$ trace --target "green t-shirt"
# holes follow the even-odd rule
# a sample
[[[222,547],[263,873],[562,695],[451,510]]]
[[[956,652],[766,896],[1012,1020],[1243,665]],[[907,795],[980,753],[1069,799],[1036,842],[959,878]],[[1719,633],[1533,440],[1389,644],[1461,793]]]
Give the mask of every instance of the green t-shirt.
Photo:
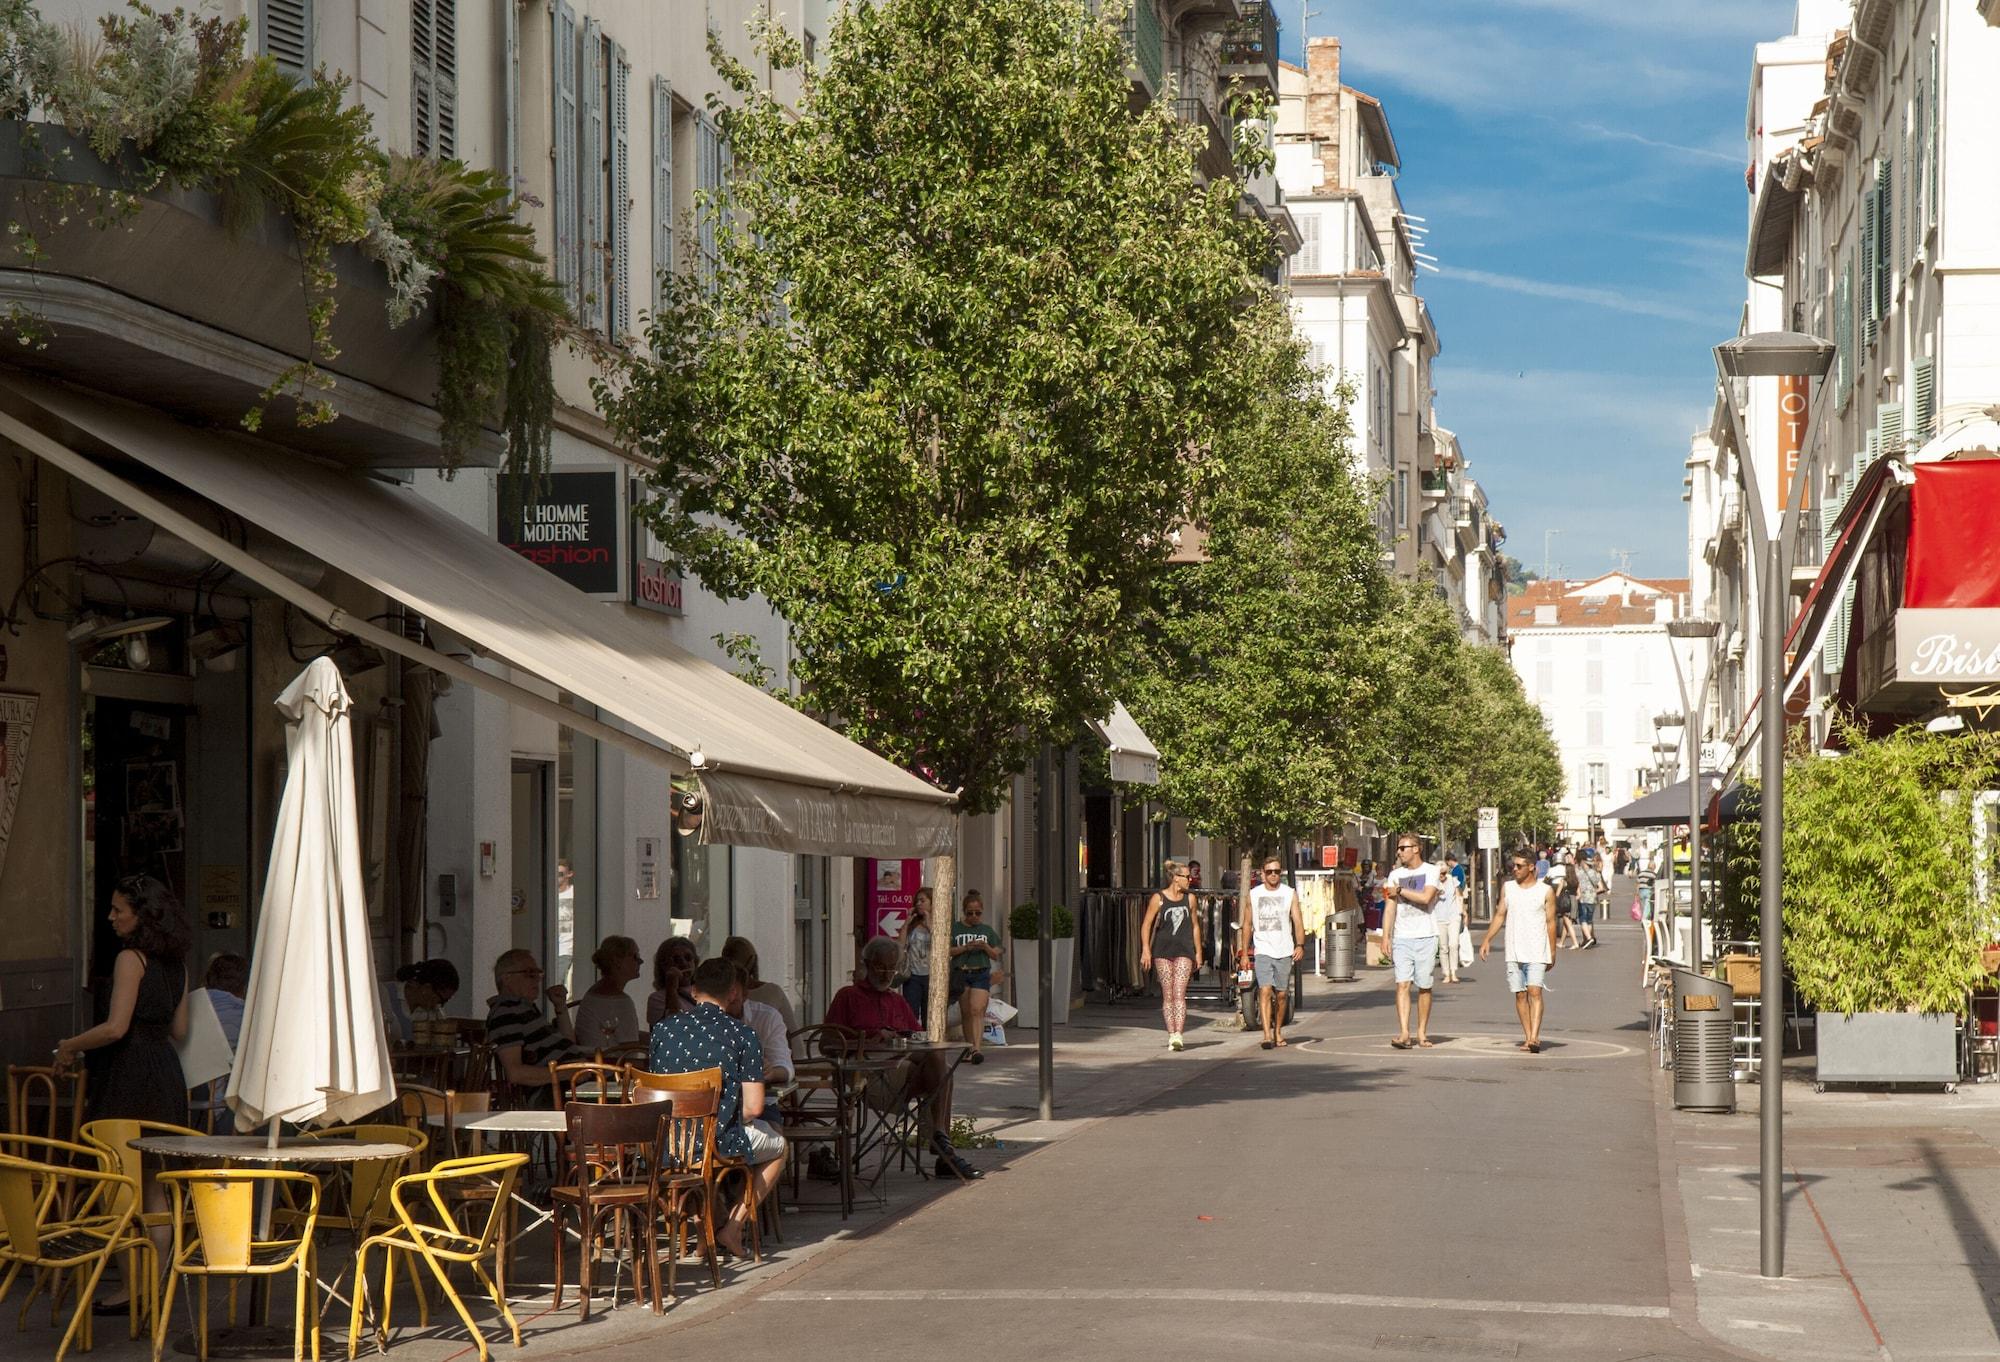
[[[951,944],[954,949],[982,941],[996,948],[1000,947],[1000,935],[995,928],[983,924],[974,926],[961,921],[954,923]],[[953,969],[960,973],[974,973],[991,968],[997,961],[980,950],[953,956]]]

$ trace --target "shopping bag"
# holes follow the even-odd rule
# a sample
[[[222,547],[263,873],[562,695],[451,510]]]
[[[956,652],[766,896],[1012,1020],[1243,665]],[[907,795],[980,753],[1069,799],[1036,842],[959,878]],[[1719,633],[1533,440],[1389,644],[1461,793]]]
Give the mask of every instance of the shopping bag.
[[[1630,907],[1630,915],[1633,921],[1643,921],[1643,915],[1639,900],[1636,896]]]
[[[1004,1026],[1011,1023],[1018,1014],[1018,1009],[997,996],[989,995],[986,1011],[986,1024]]]
[[[1007,1043],[1004,1027],[989,1020],[982,1031],[982,1040],[984,1045],[999,1047],[1004,1047]]]
[[[1474,962],[1474,949],[1471,942],[1471,934],[1469,930],[1463,930],[1458,937],[1458,959],[1460,967],[1471,967]]]

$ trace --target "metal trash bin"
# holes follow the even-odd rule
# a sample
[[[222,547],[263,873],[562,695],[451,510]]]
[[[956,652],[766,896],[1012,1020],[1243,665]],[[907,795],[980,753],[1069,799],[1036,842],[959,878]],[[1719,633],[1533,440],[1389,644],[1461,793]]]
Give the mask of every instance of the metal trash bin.
[[[1327,937],[1327,975],[1330,980],[1341,982],[1352,982],[1356,976],[1356,957],[1359,934],[1358,929],[1360,914],[1358,909],[1336,911],[1330,916]]]
[[[1728,982],[1684,969],[1674,969],[1674,1097],[1676,1108],[1722,1112],[1733,1112],[1737,1103],[1733,1073],[1733,990]]]

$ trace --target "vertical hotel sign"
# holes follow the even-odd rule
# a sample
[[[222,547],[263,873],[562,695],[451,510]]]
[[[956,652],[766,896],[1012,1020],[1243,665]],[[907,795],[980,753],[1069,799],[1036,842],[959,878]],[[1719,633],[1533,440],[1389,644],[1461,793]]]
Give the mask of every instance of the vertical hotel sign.
[[[1810,379],[1803,375],[1783,375],[1778,378],[1778,501],[1776,509],[1780,516],[1792,503],[1794,484],[1807,432]]]

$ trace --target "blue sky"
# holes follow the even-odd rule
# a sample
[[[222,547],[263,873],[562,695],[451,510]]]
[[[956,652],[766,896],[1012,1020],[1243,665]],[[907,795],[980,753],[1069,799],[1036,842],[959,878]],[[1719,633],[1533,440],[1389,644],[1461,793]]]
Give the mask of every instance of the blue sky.
[[[1422,282],[1443,341],[1436,377],[1438,420],[1460,435],[1469,464],[1509,536],[1506,550],[1539,572],[1545,552],[1567,576],[1593,576],[1618,565],[1613,550],[1629,550],[1632,570],[1648,576],[1685,576],[1685,508],[1679,497],[1689,434],[1705,422],[1714,380],[1710,346],[1734,333],[1743,298],[1745,115],[1752,45],[1790,31],[1791,0],[1279,0],[1285,59],[1302,62],[1304,32],[1342,38],[1342,80],[1383,100],[1403,163],[1399,187],[1407,212],[1428,218],[1430,249],[1443,268]]]

